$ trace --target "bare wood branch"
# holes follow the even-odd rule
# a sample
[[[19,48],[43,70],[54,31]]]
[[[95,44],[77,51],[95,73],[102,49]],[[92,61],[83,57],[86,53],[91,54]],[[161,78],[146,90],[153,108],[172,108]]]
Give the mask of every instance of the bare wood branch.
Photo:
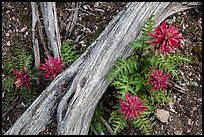
[[[175,11],[167,8],[173,3],[163,2],[134,2],[132,3],[128,3],[123,11],[119,12],[117,16],[109,23],[105,29],[86,51],[68,68],[54,79],[51,83],[31,105],[15,123],[5,134],[37,134],[44,129],[45,125],[51,123],[51,119],[55,112],[57,112],[57,134],[62,135],[66,135],[70,134],[77,135],[81,135],[88,134],[89,126],[97,104],[111,82],[105,79],[106,75],[109,71],[116,59],[120,57],[125,58],[132,54],[133,50],[128,45],[131,41],[140,36],[141,29],[147,17],[154,13],[157,24],[162,22],[161,17],[166,18],[170,14],[166,14],[166,12],[173,14]],[[174,5],[178,8],[184,7],[190,8],[194,7],[187,4],[179,3],[181,4]]]
[[[33,45],[34,55],[35,63],[35,67],[38,68],[40,64],[40,55],[39,50],[38,41],[39,40],[35,39],[35,28],[37,20],[38,14],[37,16],[37,12],[36,3],[35,2],[31,2],[32,12],[32,37]]]
[[[113,131],[109,124],[107,123],[105,119],[101,116],[100,118],[101,120],[104,124],[111,135],[113,135]]]
[[[45,28],[48,39],[48,45],[49,49],[53,52],[55,58],[56,56],[60,57],[61,38],[60,35],[58,28],[56,9],[56,7],[55,3],[51,2],[44,2],[40,3],[40,4],[43,17],[44,23]]]

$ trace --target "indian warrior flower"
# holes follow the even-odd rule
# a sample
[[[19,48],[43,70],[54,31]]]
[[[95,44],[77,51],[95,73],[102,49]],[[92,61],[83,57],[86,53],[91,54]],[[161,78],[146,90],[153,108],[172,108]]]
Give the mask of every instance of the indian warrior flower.
[[[163,74],[163,70],[157,70],[156,66],[154,66],[154,70],[152,73],[152,70],[150,70],[151,74],[149,76],[150,78],[148,82],[146,83],[149,84],[153,84],[152,90],[154,91],[157,90],[161,90],[159,89],[166,90],[164,89],[168,86],[172,86],[171,85],[167,83],[169,79],[170,74]]]
[[[121,98],[119,99],[121,103],[121,109],[118,111],[121,112],[123,114],[122,118],[126,117],[127,119],[134,118],[139,119],[137,118],[141,116],[141,112],[145,111],[146,109],[147,111],[147,107],[142,104],[146,101],[142,100],[144,101],[140,101],[139,97],[137,96],[130,96],[130,95],[128,92],[125,97],[125,101],[124,102]]]
[[[159,24],[157,28],[155,28],[154,32],[149,32],[149,35],[153,36],[153,40],[149,43],[160,47],[160,54],[166,53],[164,54],[167,55],[168,55],[169,52],[173,50],[174,51],[176,51],[176,48],[174,48],[181,45],[179,43],[183,38],[182,34],[178,31],[177,27],[172,26],[172,24],[167,28],[166,22],[163,22],[161,26]]]
[[[16,75],[17,76],[14,83],[16,86],[16,90],[18,90],[19,86],[22,90],[23,86],[26,86],[29,90],[30,88],[30,79],[26,72],[26,68],[24,65],[21,73],[21,74],[15,70],[13,68],[12,70]]]
[[[61,68],[63,64],[62,65],[63,60],[61,60],[60,62],[59,57],[53,58],[48,55],[47,56],[48,59],[45,59],[45,64],[40,63],[39,69],[40,68],[42,70],[44,70],[44,74],[43,74],[45,78],[51,77],[49,78],[53,79],[57,76],[56,75],[62,72],[62,68]]]

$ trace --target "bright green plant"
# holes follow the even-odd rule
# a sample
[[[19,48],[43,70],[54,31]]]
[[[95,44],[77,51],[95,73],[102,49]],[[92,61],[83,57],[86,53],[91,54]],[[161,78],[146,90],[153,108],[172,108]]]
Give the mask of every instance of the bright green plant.
[[[189,63],[191,60],[187,57],[183,55],[178,53],[174,53],[168,54],[169,50],[168,45],[170,43],[165,43],[163,40],[164,36],[157,36],[161,34],[159,31],[164,30],[164,34],[163,35],[170,36],[169,34],[165,34],[168,30],[172,29],[177,34],[172,34],[172,37],[174,37],[178,34],[175,27],[171,26],[166,30],[166,25],[164,22],[160,28],[158,27],[154,30],[155,34],[152,33],[154,24],[153,17],[154,16],[150,16],[147,20],[142,30],[142,36],[138,39],[133,41],[129,46],[135,50],[135,54],[131,56],[126,59],[119,59],[115,62],[113,67],[111,68],[107,77],[108,80],[112,81],[112,85],[116,88],[116,97],[119,99],[125,99],[125,95],[129,93],[134,96],[139,95],[140,99],[145,100],[144,104],[149,110],[142,112],[140,117],[135,119],[127,120],[122,118],[122,114],[119,111],[120,105],[116,104],[116,110],[112,112],[112,113],[109,119],[109,123],[111,124],[115,134],[120,133],[128,124],[140,130],[144,134],[152,134],[152,128],[151,123],[149,119],[150,114],[153,114],[157,108],[161,103],[166,103],[173,100],[170,94],[165,90],[156,91],[152,91],[152,85],[146,85],[149,80],[150,73],[149,71],[156,67],[158,68],[158,72],[154,73],[156,74],[161,72],[168,73],[174,76],[178,79],[179,77],[179,73],[176,68],[185,63]],[[177,46],[178,44],[173,41],[175,40],[170,37],[168,37],[173,44]],[[158,50],[159,44],[164,45],[160,47],[160,55]],[[153,35],[158,41],[151,40]],[[164,74],[163,77],[166,78],[169,76]],[[164,52],[166,56],[161,55]],[[179,36],[178,39],[183,37]],[[172,46],[171,49],[175,50]],[[157,44],[155,46],[152,44]],[[159,42],[163,42],[163,43],[159,43]]]
[[[65,64],[69,65],[75,61],[79,56],[79,54],[77,54],[77,52],[73,49],[72,44],[71,42],[66,42],[62,45],[61,52],[61,56]]]
[[[38,79],[36,71],[33,70],[36,68],[32,67],[33,65],[33,55],[32,55],[25,50],[25,49],[20,47],[20,43],[16,42],[12,49],[11,48],[12,54],[10,57],[3,60],[3,66],[4,64],[3,72],[5,73],[6,77],[6,78],[2,83],[2,90],[5,91],[5,97],[3,101],[3,107],[6,108],[9,106],[14,99],[18,95],[24,99],[25,103],[29,104],[33,102],[33,101],[36,97],[36,91],[38,90],[36,86],[33,86],[33,84],[36,84],[36,80]],[[31,87],[30,90],[26,88],[15,90],[16,86],[14,84],[16,78],[16,74],[11,70],[13,69],[19,72],[21,72],[23,67],[24,65],[26,68],[26,72],[29,76],[31,80],[30,83],[31,83]]]

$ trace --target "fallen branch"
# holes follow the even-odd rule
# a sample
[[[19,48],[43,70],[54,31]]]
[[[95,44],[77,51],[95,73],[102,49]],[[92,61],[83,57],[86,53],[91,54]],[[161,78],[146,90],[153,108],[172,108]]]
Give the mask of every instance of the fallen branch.
[[[132,54],[133,50],[127,45],[140,36],[142,27],[147,17],[148,17],[154,13],[157,26],[164,19],[173,14],[180,11],[195,7],[188,4],[181,3],[157,2],[135,2],[131,3],[128,3],[123,11],[119,12],[106,27],[104,31],[99,36],[76,61],[54,79],[51,83],[40,95],[5,134],[37,134],[45,128],[51,121],[52,117],[56,116],[57,122],[57,135],[83,135],[88,134],[90,123],[97,104],[107,89],[111,82],[105,79],[107,74],[115,61],[119,58],[126,58]],[[173,4],[173,10],[170,8]]]
[[[100,118],[101,120],[104,124],[111,135],[113,135],[113,130],[112,129],[103,117],[101,116]]]

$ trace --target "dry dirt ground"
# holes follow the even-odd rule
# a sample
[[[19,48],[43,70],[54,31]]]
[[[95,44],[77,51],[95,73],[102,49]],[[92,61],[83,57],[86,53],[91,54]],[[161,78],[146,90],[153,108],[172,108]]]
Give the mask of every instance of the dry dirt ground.
[[[185,89],[185,92],[179,88],[170,90],[176,101],[171,104],[164,104],[159,107],[170,112],[170,117],[167,123],[162,123],[155,118],[152,119],[153,127],[153,134],[158,135],[202,135],[202,53],[201,55],[202,47],[202,6],[176,14],[176,18],[180,18],[182,26],[182,32],[185,38],[185,44],[181,50],[186,55],[192,58],[193,62],[178,69],[183,73],[183,78],[179,81],[174,82]],[[75,25],[71,31],[69,27],[70,17],[74,15],[73,6],[76,7],[76,3],[68,2],[57,3],[58,22],[60,30],[62,42],[70,39],[75,42],[74,47],[79,53],[84,52],[87,47],[93,40],[104,28],[113,17],[123,8],[126,3],[124,2],[83,2],[78,5],[80,7],[78,16]],[[30,2],[2,2],[2,59],[9,57],[11,53],[11,49],[15,42],[16,41],[20,41],[22,47],[27,47],[32,53],[31,16],[32,18]],[[6,115],[2,116],[2,133],[3,135],[22,114],[28,106],[19,105],[24,101],[19,97],[16,102],[13,103],[10,111]],[[128,127],[120,134],[127,135],[136,135],[141,134],[138,130],[130,127]],[[54,134],[55,130],[55,125],[51,125],[39,134]],[[110,103],[112,98],[112,97],[109,91],[104,95]],[[172,16],[166,20],[173,23],[174,17]],[[109,112],[107,112],[105,117],[107,121]],[[7,94],[2,90],[2,95],[6,96]],[[3,109],[2,115],[6,112]],[[105,134],[109,134],[107,131]]]

